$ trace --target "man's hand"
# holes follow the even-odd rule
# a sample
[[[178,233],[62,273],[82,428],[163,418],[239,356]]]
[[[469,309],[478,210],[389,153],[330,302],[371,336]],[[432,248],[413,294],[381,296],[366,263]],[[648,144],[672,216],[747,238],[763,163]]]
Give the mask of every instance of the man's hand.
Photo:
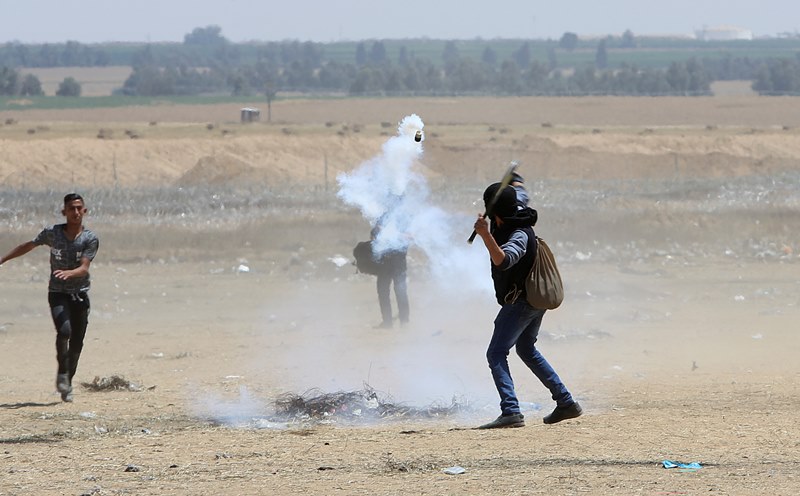
[[[54,277],[61,280],[66,280],[70,279],[74,275],[72,270],[55,270],[53,273]]]
[[[474,229],[477,234],[483,238],[490,234],[489,227],[489,223],[484,214],[479,213],[476,221],[474,224]]]
[[[80,265],[77,268],[69,270],[63,270],[59,269],[53,271],[53,276],[58,279],[63,280],[67,280],[72,278],[81,277],[86,277],[89,273],[89,269],[91,261],[87,257],[82,257]]]
[[[506,256],[505,253],[491,234],[489,228],[489,222],[483,214],[478,214],[478,217],[474,225],[474,229],[477,235],[479,235],[483,241],[488,251],[493,264],[496,266],[500,266],[504,261]]]

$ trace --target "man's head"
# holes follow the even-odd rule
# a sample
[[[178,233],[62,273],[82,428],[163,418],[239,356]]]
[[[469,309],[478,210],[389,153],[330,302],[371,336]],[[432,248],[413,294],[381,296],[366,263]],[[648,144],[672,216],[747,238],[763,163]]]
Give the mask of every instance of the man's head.
[[[484,204],[487,211],[491,209],[491,214],[501,218],[513,216],[517,211],[518,204],[516,190],[511,186],[506,186],[500,191],[501,183],[495,183],[487,187],[483,195]],[[492,205],[493,199],[496,202]]]
[[[62,210],[62,213],[66,218],[68,224],[81,224],[83,216],[87,211],[82,196],[76,193],[70,193],[64,196],[64,206]]]
[[[76,200],[80,200],[83,204],[83,199],[81,195],[77,193],[70,193],[66,195],[65,196],[63,200],[65,208],[68,204],[69,204]]]

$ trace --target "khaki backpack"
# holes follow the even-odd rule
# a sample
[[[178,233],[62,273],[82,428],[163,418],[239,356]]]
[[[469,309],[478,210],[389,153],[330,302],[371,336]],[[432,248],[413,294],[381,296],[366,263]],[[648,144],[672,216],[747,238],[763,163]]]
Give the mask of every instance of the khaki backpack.
[[[548,310],[557,308],[561,305],[564,296],[562,280],[553,254],[543,239],[536,237],[537,249],[535,260],[530,273],[526,280],[527,302],[535,308]]]

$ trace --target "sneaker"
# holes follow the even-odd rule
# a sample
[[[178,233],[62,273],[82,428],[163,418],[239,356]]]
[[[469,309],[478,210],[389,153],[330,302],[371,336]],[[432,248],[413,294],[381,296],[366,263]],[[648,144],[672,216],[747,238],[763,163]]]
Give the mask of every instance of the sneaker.
[[[509,428],[523,427],[525,426],[524,415],[520,413],[516,414],[502,415],[498,417],[493,421],[482,425],[476,428],[478,429]]]
[[[73,395],[71,389],[70,391],[65,393],[61,393],[61,398],[63,402],[73,402]]]
[[[574,403],[567,407],[556,406],[552,413],[542,419],[545,424],[554,424],[564,420],[580,417],[583,412],[581,406],[575,401]]]
[[[57,374],[56,387],[57,391],[63,395],[72,391],[72,389],[69,378],[68,374]]]

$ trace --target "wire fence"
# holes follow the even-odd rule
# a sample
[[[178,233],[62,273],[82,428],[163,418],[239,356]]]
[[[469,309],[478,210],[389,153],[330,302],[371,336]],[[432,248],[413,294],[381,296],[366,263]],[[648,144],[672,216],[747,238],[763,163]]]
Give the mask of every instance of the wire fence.
[[[554,242],[561,260],[580,262],[591,252],[591,260],[631,260],[675,254],[685,263],[722,254],[800,262],[800,172],[794,171],[772,176],[756,175],[739,177],[701,178],[588,180],[574,179],[528,181],[531,204],[540,213],[536,232]],[[280,189],[212,187],[162,187],[121,189],[103,188],[81,191],[90,210],[90,224],[102,230],[107,239],[125,240],[127,233],[134,233],[155,252],[168,250],[167,244],[184,245],[202,237],[204,233],[219,233],[224,242],[203,241],[208,249],[224,250],[241,237],[255,249],[309,244],[312,236],[328,237],[340,249],[368,228],[358,212],[339,201],[334,192],[311,188]],[[0,241],[18,240],[22,232],[31,237],[41,227],[60,221],[63,190],[30,191],[0,188]],[[443,233],[472,226],[470,218],[482,208],[482,184],[441,184],[432,191],[431,206],[451,212],[451,225],[441,227]]]

